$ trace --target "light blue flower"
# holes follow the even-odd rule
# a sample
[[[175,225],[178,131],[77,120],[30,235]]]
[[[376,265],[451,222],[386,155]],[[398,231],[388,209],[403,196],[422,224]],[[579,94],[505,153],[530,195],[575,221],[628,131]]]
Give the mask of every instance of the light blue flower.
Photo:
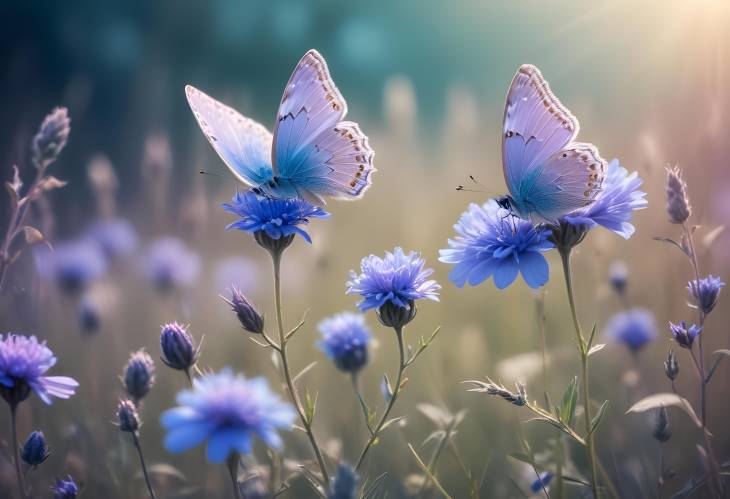
[[[347,294],[360,294],[363,299],[358,305],[361,311],[378,308],[389,302],[398,307],[409,308],[413,301],[424,298],[438,301],[438,291],[440,287],[436,281],[427,279],[434,271],[423,267],[425,262],[418,253],[411,251],[406,255],[400,247],[396,247],[393,252],[386,252],[384,258],[373,255],[362,258],[360,275],[351,270],[350,279],[347,284]]]
[[[365,321],[364,315],[350,312],[344,312],[325,319],[319,323],[318,327],[323,339],[317,343],[320,349],[331,359],[340,370],[347,372],[357,372],[367,364],[368,358],[368,344],[371,338],[370,331]]]
[[[530,288],[537,288],[545,284],[549,277],[549,266],[543,254],[555,246],[548,240],[551,232],[542,226],[535,227],[529,222],[514,216],[508,211],[500,207],[496,201],[490,200],[481,206],[472,203],[466,212],[462,214],[458,223],[454,226],[457,236],[449,241],[450,248],[440,250],[440,262],[456,264],[449,276],[450,280],[460,288],[467,282],[474,287],[492,276],[497,289],[503,289],[510,285],[520,273]]]
[[[637,352],[644,346],[655,339],[657,335],[657,328],[654,316],[650,311],[642,308],[634,308],[615,314],[608,322],[606,328],[609,335],[615,340],[625,344],[632,352]]]
[[[250,190],[244,193],[237,193],[233,198],[231,203],[226,203],[222,205],[225,210],[242,218],[228,225],[225,230],[238,229],[247,232],[254,233],[262,231],[275,240],[291,235],[298,234],[311,244],[311,237],[298,226],[308,224],[310,218],[326,218],[331,215],[319,207],[315,206],[300,198],[286,199],[274,199],[258,195]]]
[[[77,381],[69,377],[59,376],[45,376],[46,372],[56,364],[57,360],[52,351],[47,347],[45,342],[39,342],[35,336],[27,336],[9,333],[5,335],[0,335],[0,394],[11,404],[16,404],[27,398],[32,389],[45,403],[50,405],[53,397],[68,399],[79,385]]]
[[[330,489],[327,495],[327,499],[355,499],[359,497],[358,491],[360,479],[356,471],[347,463],[342,462],[338,465],[336,474],[330,486]]]
[[[634,233],[635,228],[630,222],[633,211],[646,208],[648,204],[645,192],[638,190],[643,182],[636,172],[629,174],[627,170],[620,165],[618,160],[614,159],[609,163],[604,181],[601,190],[593,201],[585,207],[567,215],[563,218],[569,223],[576,226],[584,226],[589,229],[599,225],[604,227],[627,239]]]
[[[167,433],[164,443],[168,451],[177,453],[190,449],[208,440],[207,455],[210,462],[221,463],[232,453],[249,454],[252,449],[252,437],[257,436],[271,448],[280,449],[283,443],[276,429],[291,429],[296,414],[290,404],[282,402],[278,396],[270,390],[267,380],[262,377],[247,379],[242,375],[236,375],[229,369],[224,369],[219,373],[209,373],[193,380],[193,389],[179,392],[176,398],[179,406],[164,412],[160,420]]]

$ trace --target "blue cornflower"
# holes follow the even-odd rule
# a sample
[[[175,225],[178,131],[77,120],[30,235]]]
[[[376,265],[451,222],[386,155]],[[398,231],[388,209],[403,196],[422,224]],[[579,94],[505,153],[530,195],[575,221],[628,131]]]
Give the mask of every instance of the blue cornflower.
[[[463,213],[454,228],[457,234],[456,238],[448,241],[450,248],[440,250],[440,262],[456,264],[448,278],[459,287],[463,287],[466,282],[474,286],[493,276],[495,286],[499,289],[509,286],[520,273],[530,288],[537,288],[548,282],[549,272],[548,263],[542,254],[555,246],[548,239],[550,231],[541,226],[535,227],[529,222],[512,215],[509,211],[502,208],[493,200],[489,200],[482,207],[472,203],[467,211]]]
[[[356,372],[365,366],[368,360],[368,344],[370,340],[370,331],[365,321],[365,315],[348,312],[343,312],[319,322],[318,328],[322,336],[322,340],[317,343],[319,347],[327,356],[333,360],[337,368],[346,372]]]
[[[148,278],[162,291],[166,291],[179,287],[184,287],[193,283],[198,275],[200,267],[200,256],[188,248],[182,240],[172,237],[163,237],[152,243],[147,252],[145,266]]]
[[[699,280],[699,286],[696,280],[690,281],[687,286],[688,292],[698,308],[705,314],[709,314],[714,308],[717,302],[721,290],[725,285],[721,278],[711,275],[707,277]]]
[[[327,495],[327,499],[355,499],[359,497],[358,492],[360,479],[356,471],[347,463],[342,462],[338,465],[336,474],[331,484]]]
[[[128,255],[132,253],[137,249],[138,243],[138,237],[133,225],[128,220],[121,218],[115,218],[100,220],[91,225],[86,233],[86,237],[96,242],[100,247],[106,257],[112,259]]]
[[[308,224],[310,218],[327,218],[331,214],[303,199],[298,198],[288,199],[274,199],[258,195],[250,190],[244,193],[236,193],[231,204],[225,202],[222,206],[225,210],[242,218],[228,225],[225,230],[239,229],[246,232],[255,233],[265,232],[271,239],[277,240],[298,234],[311,244],[311,237],[298,226]]]
[[[347,294],[360,294],[363,300],[357,305],[362,312],[375,308],[379,308],[389,302],[398,307],[409,308],[415,300],[425,298],[438,301],[438,291],[440,287],[436,281],[427,279],[434,271],[423,267],[425,262],[418,253],[411,251],[406,255],[400,247],[396,247],[393,252],[386,252],[384,259],[374,255],[367,256],[361,260],[361,274],[351,271],[348,283]]]
[[[105,273],[107,268],[106,260],[100,247],[97,243],[87,239],[64,242],[55,246],[53,251],[44,246],[38,246],[35,252],[37,268],[41,277],[55,281],[61,289],[69,293],[75,294],[83,291],[96,279]]]
[[[633,210],[645,209],[648,205],[645,192],[638,190],[643,182],[636,172],[629,174],[627,170],[620,165],[618,160],[614,159],[609,164],[602,188],[593,202],[582,208],[565,216],[564,220],[574,226],[581,226],[589,229],[599,225],[604,227],[627,239],[634,233],[635,228],[630,222]]]
[[[232,453],[249,454],[252,449],[252,436],[257,436],[271,448],[280,449],[283,443],[276,429],[291,429],[295,414],[291,405],[281,401],[279,397],[270,390],[267,380],[262,377],[247,379],[242,375],[236,375],[229,369],[224,369],[219,373],[209,373],[193,380],[193,389],[181,391],[177,396],[178,407],[165,411],[161,417],[161,422],[166,431],[165,446],[169,452],[182,452],[208,440],[207,455],[210,462],[221,463]]]
[[[654,339],[657,335],[657,329],[654,315],[648,310],[641,308],[634,308],[616,314],[608,321],[606,329],[609,335],[616,340],[623,343],[633,352],[638,352],[641,348]]]
[[[683,320],[676,324],[669,322],[669,327],[675,341],[683,348],[691,349],[695,339],[702,331],[702,327],[698,326],[694,324],[688,327],[686,322]]]
[[[78,382],[70,377],[58,376],[45,376],[46,372],[57,363],[57,359],[46,345],[45,341],[40,343],[35,336],[26,336],[9,333],[5,335],[0,335],[0,392],[7,402],[12,405],[16,405],[27,398],[32,390],[47,404],[52,404],[51,396],[66,399],[75,393],[75,389],[79,386]]]
[[[549,486],[550,483],[554,476],[554,473],[547,471],[543,471],[545,472],[540,473],[536,479],[530,484],[530,489],[533,494],[536,494]]]
[[[53,494],[53,499],[75,499],[79,493],[79,489],[72,477],[69,475],[64,479],[58,479],[55,485],[51,487]]]

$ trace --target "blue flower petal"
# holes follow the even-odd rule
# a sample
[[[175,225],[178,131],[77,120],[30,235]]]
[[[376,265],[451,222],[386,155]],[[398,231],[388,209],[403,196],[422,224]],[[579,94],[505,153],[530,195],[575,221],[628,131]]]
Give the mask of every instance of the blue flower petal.
[[[541,253],[535,252],[527,252],[520,257],[519,268],[523,278],[529,287],[535,289],[540,287],[547,283],[549,278],[549,267],[546,259]]]

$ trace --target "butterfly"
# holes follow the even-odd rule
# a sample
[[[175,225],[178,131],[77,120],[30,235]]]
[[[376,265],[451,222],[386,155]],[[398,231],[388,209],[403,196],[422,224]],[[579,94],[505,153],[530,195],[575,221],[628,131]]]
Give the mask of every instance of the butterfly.
[[[575,141],[579,128],[579,121],[558,99],[551,91],[547,82],[535,66],[523,65],[518,69],[508,92],[504,112],[502,150],[503,171],[509,194],[497,199],[499,205],[524,219],[536,222],[555,223],[559,218],[592,202],[600,191],[605,175],[607,164],[594,145]]]
[[[376,170],[373,165],[374,152],[357,123],[344,120],[347,113],[347,104],[331,78],[325,59],[315,50],[309,50],[298,63],[286,85],[276,118],[273,135],[262,125],[189,85],[185,89],[188,102],[203,133],[234,176],[260,194],[273,198],[303,198],[316,205],[325,205],[325,198],[349,200],[360,199],[371,184],[371,176]]]

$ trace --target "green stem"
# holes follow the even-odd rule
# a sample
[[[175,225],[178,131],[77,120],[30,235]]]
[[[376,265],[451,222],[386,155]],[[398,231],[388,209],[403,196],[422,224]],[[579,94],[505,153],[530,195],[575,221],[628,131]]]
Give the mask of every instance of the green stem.
[[[330,480],[324,460],[324,459],[312,430],[311,425],[306,416],[299,396],[292,378],[287,357],[287,344],[283,324],[283,311],[281,295],[281,289],[280,268],[282,251],[271,251],[274,275],[275,295],[275,304],[279,337],[279,347],[278,351],[281,359],[285,381],[292,401],[299,416],[312,448],[320,469],[325,485],[329,486]]]
[[[569,303],[581,360],[581,377],[582,395],[584,406],[584,420],[586,435],[586,447],[591,477],[591,486],[594,497],[599,499],[595,451],[594,432],[591,432],[591,419],[590,402],[587,347],[581,329],[575,304],[571,270],[570,265],[570,249],[560,252]]]
[[[138,453],[140,461],[141,466],[145,480],[151,499],[156,499],[156,498],[151,482],[145,462],[142,451],[137,432],[132,432],[133,439],[134,445]]]
[[[366,426],[371,436],[373,435],[373,430],[370,424],[370,412],[360,390],[358,374],[354,372],[351,377],[352,385],[357,397],[364,416]]]
[[[455,417],[447,427],[444,433],[427,466],[428,471],[435,476],[436,472],[436,467],[443,452],[446,448],[452,437],[456,422],[457,422]],[[415,497],[422,497],[430,484],[431,480],[428,474],[424,477],[424,481]]]
[[[11,437],[13,442],[14,462],[20,496],[23,499],[27,498],[24,480],[24,476],[22,472],[21,465],[20,451],[19,448],[17,426],[17,404],[10,404],[11,418]]]
[[[385,410],[368,441],[366,445],[362,451],[355,467],[356,471],[360,469],[369,450],[377,440],[380,432],[388,417],[399,395],[404,371],[407,367],[406,363],[405,348],[403,338],[403,332],[402,328],[394,328],[396,333],[399,349],[399,367],[395,385],[393,389],[393,393],[389,400]]]
[[[228,456],[226,463],[232,483],[232,486],[234,491],[233,495],[235,499],[243,499],[238,482],[238,472],[239,454],[234,452]]]

